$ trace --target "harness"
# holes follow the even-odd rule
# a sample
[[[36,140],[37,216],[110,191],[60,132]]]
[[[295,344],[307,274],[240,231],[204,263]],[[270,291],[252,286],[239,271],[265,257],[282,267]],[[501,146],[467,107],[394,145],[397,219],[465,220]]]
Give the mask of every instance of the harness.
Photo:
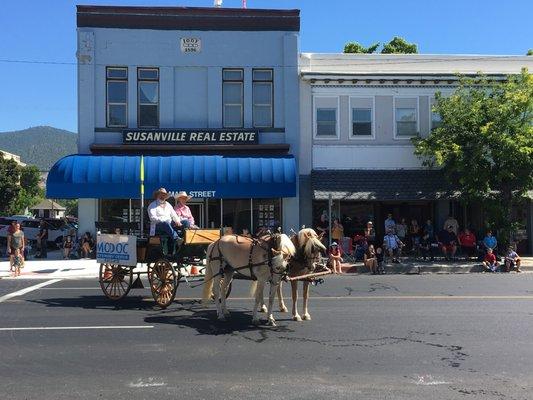
[[[278,272],[273,268],[272,255],[271,251],[273,248],[269,242],[258,238],[252,238],[248,259],[248,264],[237,267],[232,266],[225,258],[220,248],[220,242],[217,242],[216,246],[219,256],[215,257],[212,256],[214,250],[214,246],[209,255],[209,260],[219,261],[220,265],[219,271],[213,278],[220,275],[229,270],[235,272],[245,278],[249,278],[247,276],[239,272],[245,269],[249,270],[251,280],[258,280],[253,271],[253,268],[267,264],[271,275],[285,275],[286,271],[282,272]],[[256,247],[263,249],[267,254],[267,259],[260,262],[253,263],[253,252]],[[267,248],[262,244],[267,243]],[[239,237],[240,236],[235,235],[238,241]]]

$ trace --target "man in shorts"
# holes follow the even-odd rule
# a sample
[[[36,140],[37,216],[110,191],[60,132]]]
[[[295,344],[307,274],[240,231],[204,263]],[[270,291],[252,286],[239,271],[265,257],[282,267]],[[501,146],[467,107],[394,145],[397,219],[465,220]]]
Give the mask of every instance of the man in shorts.
[[[457,246],[458,240],[456,235],[454,231],[454,227],[450,224],[448,227],[440,232],[438,236],[439,241],[442,252],[446,260],[453,260],[454,257],[457,250]]]

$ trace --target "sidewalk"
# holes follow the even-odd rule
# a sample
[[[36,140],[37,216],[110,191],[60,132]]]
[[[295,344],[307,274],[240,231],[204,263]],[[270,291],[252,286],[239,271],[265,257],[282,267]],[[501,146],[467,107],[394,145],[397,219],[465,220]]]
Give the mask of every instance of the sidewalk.
[[[480,273],[484,271],[480,261],[472,261],[458,260],[453,262],[441,260],[427,261],[402,258],[401,263],[399,264],[388,263],[384,265],[386,273],[393,274],[409,274],[432,273],[448,274],[453,273],[461,274],[470,273]],[[362,260],[354,264],[350,264],[346,263],[342,264],[342,270],[346,273],[369,273],[369,269],[364,266]],[[533,257],[522,257],[522,263],[521,270],[524,272],[533,272]]]
[[[60,251],[50,251],[47,259],[37,259],[31,258],[25,262],[25,265],[21,272],[21,277],[13,278],[9,270],[9,263],[6,258],[1,259],[0,264],[0,279],[42,279],[65,278],[98,278],[99,264],[93,259],[62,260],[62,255]]]

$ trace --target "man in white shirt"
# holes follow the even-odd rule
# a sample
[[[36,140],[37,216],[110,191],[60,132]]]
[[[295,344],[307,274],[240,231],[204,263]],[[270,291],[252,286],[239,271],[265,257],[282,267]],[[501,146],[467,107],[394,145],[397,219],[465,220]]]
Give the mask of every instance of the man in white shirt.
[[[171,204],[166,201],[169,195],[165,188],[160,188],[154,192],[154,196],[155,200],[148,206],[148,214],[151,222],[155,227],[155,231],[152,233],[171,236],[174,240],[179,238],[178,233],[173,229],[172,222],[179,228],[181,225],[180,219],[174,210]]]
[[[456,235],[458,234],[458,230],[459,226],[458,221],[450,214],[447,219],[444,223],[444,228],[442,229],[446,229],[451,226],[453,231]]]

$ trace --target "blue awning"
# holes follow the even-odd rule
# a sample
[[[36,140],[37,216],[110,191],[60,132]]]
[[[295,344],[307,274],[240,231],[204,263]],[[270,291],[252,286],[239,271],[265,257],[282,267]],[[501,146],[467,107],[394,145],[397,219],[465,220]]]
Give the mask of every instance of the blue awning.
[[[145,192],[147,197],[160,186],[172,192],[183,190],[196,193],[198,197],[231,198],[251,198],[294,197],[296,193],[296,169],[295,160],[292,156],[276,157],[235,157],[216,155],[186,155],[181,156],[144,156],[145,180]],[[140,156],[71,155],[61,159],[53,166],[48,175],[46,187],[46,198],[140,198]]]

